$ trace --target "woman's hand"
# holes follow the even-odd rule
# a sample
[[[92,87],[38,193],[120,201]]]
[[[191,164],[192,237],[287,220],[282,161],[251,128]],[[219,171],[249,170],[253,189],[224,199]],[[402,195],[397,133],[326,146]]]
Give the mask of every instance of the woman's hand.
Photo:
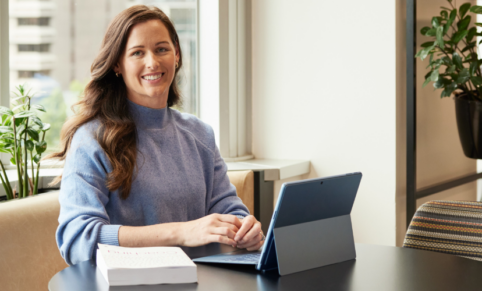
[[[181,230],[181,245],[191,247],[200,246],[214,242],[226,244],[235,247],[236,245],[234,238],[242,224],[240,220],[235,215],[221,214],[212,214],[196,220],[185,222]]]
[[[261,230],[261,223],[253,216],[251,215],[246,217],[242,220],[242,224],[233,240],[237,243],[237,248],[245,248],[249,251],[258,250],[263,245],[264,241],[264,236]]]

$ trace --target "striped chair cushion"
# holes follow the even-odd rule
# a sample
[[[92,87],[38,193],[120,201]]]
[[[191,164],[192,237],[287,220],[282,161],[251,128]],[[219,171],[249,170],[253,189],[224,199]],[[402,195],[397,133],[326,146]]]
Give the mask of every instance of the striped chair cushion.
[[[424,204],[417,210],[411,222],[404,241],[403,247],[433,251],[451,254],[476,260],[482,261],[482,202],[450,201],[432,201]]]

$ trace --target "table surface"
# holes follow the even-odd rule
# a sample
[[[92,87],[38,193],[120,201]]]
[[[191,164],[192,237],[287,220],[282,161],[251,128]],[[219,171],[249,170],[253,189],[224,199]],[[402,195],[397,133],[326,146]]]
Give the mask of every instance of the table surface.
[[[87,290],[95,291],[106,290],[206,290],[212,291],[219,290],[325,290],[335,291],[339,290],[400,291],[425,291],[482,290],[482,262],[445,254],[419,250],[377,245],[356,244],[357,259],[280,277],[276,270],[264,273],[256,271],[254,266],[202,264],[198,262],[198,284],[190,284],[123,286],[109,287],[107,283],[96,269],[95,261],[86,261],[67,268],[56,274],[49,282],[49,291],[70,290],[68,291]],[[193,258],[224,252],[233,251],[231,247],[215,244],[197,248],[183,248],[188,255]]]

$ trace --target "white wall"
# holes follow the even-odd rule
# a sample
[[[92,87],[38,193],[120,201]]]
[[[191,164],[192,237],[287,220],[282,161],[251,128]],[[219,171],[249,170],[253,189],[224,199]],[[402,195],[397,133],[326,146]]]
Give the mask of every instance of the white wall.
[[[312,163],[311,174],[300,178],[323,176],[348,172],[361,171],[364,175],[352,214],[356,242],[394,245],[396,236],[395,228],[396,162],[396,17],[396,1],[379,0],[365,1],[349,0],[345,1],[329,0],[257,0],[252,2],[253,65],[253,153],[256,158],[297,159],[309,159]],[[282,181],[275,184],[278,190]]]

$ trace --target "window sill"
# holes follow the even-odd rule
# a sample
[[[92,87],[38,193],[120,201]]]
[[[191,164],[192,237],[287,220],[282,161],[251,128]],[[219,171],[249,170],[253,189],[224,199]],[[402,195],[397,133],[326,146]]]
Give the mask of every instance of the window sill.
[[[231,171],[252,170],[255,171],[264,171],[264,177],[265,181],[272,181],[281,180],[305,174],[309,173],[310,167],[310,161],[306,160],[286,160],[264,159],[254,159],[237,162],[227,162],[228,170]]]

